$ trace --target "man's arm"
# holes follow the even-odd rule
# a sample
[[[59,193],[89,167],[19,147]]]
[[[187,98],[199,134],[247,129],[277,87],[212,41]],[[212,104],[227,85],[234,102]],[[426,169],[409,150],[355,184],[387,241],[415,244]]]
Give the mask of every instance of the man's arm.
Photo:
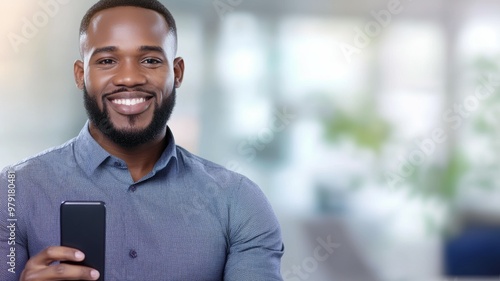
[[[229,219],[230,226],[229,233],[230,246],[224,274],[224,280],[227,281],[283,280],[280,273],[281,258],[283,254],[284,248],[282,241],[280,227],[276,217],[270,205],[262,191],[252,182],[245,178],[241,182],[240,187],[234,191],[230,202]]]

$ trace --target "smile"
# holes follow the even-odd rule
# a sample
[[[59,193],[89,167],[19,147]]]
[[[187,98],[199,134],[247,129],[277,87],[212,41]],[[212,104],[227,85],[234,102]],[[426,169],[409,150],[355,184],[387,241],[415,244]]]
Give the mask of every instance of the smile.
[[[152,96],[148,96],[136,94],[135,97],[130,94],[120,93],[122,94],[117,94],[113,97],[109,97],[106,99],[109,104],[111,109],[121,115],[136,115],[141,114],[148,110],[149,108],[153,108],[152,103],[153,105],[154,97]]]
[[[114,99],[110,101],[115,104],[122,105],[131,106],[146,102],[148,100],[145,98],[135,98],[131,99]]]

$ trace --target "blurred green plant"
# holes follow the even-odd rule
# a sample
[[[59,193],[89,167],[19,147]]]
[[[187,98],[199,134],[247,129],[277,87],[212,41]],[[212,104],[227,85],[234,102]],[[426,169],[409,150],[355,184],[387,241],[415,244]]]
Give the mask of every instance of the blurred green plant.
[[[445,204],[450,204],[458,194],[461,180],[465,173],[471,169],[470,163],[460,150],[454,149],[450,154],[447,164],[443,166],[434,165],[425,170],[421,169],[417,172],[419,176],[415,183],[414,193],[413,194],[424,199],[430,198],[438,200]]]
[[[391,125],[386,121],[376,112],[374,102],[368,101],[363,103],[354,110],[349,111],[339,108],[335,110],[330,116],[326,117],[323,121],[325,128],[325,137],[328,142],[334,143],[343,138],[351,139],[358,146],[370,149],[376,152],[380,152],[384,144],[388,139],[391,132]]]

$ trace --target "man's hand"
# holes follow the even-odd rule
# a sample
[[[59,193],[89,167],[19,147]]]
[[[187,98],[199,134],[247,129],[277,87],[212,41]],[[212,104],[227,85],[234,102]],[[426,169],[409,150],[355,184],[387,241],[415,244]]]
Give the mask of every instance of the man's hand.
[[[99,272],[91,268],[81,266],[66,264],[58,264],[50,265],[54,262],[61,261],[71,261],[78,262],[84,260],[84,254],[78,250],[66,247],[58,246],[53,246],[46,249],[30,259],[27,263],[24,270],[21,275],[20,281],[26,281],[35,280],[39,281],[48,280],[97,280],[99,277]]]

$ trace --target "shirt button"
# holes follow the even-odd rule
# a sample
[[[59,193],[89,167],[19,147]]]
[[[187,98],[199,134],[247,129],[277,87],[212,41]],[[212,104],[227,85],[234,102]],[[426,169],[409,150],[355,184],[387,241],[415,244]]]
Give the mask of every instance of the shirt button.
[[[134,259],[137,258],[138,254],[137,253],[133,248],[131,251],[130,249],[129,256]]]
[[[117,167],[121,167],[121,163],[117,161],[115,163],[114,161],[114,166]]]
[[[131,187],[129,188],[131,192],[135,192],[137,188],[137,186],[135,185],[131,185],[133,186],[129,186]]]

